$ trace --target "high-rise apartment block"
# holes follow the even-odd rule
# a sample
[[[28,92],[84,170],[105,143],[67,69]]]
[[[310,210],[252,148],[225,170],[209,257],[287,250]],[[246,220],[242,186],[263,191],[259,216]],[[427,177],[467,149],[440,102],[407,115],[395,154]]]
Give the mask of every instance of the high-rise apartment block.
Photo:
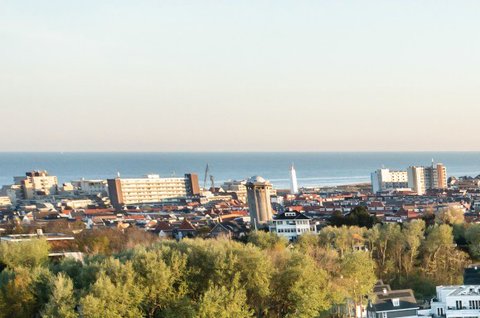
[[[427,190],[434,189],[443,189],[447,188],[447,174],[446,167],[440,163],[434,164],[433,162],[431,166],[411,166],[405,171],[392,171],[388,169],[379,169],[371,174],[372,190],[375,193],[388,190],[409,189],[420,195],[425,194]]]
[[[436,189],[443,189],[447,188],[447,176],[446,167],[440,163],[436,164],[432,163],[432,165],[427,167],[422,167],[412,166],[407,169],[409,184],[409,188],[418,194],[424,194],[427,190]]]
[[[118,177],[114,179],[108,179],[108,189],[111,202],[114,207],[118,209],[125,205],[148,203],[160,203],[167,199],[181,198],[186,197],[195,196],[200,194],[200,190],[198,182],[198,176],[195,174],[187,174],[183,177],[174,177],[162,178],[158,175],[153,174],[145,176],[141,178],[122,178]]]

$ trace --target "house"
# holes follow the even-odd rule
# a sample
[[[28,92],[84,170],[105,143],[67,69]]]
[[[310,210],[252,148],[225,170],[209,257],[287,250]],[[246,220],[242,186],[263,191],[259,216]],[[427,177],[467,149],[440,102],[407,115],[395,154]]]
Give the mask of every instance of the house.
[[[247,228],[235,222],[230,221],[226,221],[226,222],[217,223],[210,232],[209,237],[214,238],[220,238],[222,237],[231,239],[234,238],[236,239],[241,238],[245,236],[247,232]]]
[[[270,232],[276,233],[277,235],[286,237],[288,240],[293,241],[297,240],[299,236],[305,233],[317,233],[316,227],[313,223],[311,218],[303,213],[295,211],[286,211],[286,212],[276,215],[271,223],[269,227]]]
[[[195,237],[197,232],[197,229],[193,226],[191,222],[190,222],[186,219],[184,219],[180,225],[175,229],[173,233],[176,238],[180,240],[181,239],[185,237]]]
[[[480,285],[454,285],[450,286],[436,286],[436,297],[431,302],[431,309],[427,310],[422,314],[436,317],[455,318],[480,317]]]
[[[419,307],[417,303],[412,290],[411,289],[397,290],[391,290],[390,286],[385,284],[381,281],[379,281],[374,288],[374,295],[373,300],[370,300],[366,309],[366,314],[367,318],[393,318],[414,317],[418,317],[418,313]]]

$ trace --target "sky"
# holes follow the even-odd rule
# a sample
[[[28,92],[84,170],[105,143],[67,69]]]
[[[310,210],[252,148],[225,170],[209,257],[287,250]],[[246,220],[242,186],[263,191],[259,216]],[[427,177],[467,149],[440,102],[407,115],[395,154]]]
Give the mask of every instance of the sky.
[[[282,0],[228,1],[64,0],[0,0],[0,151],[431,151],[480,150],[477,120],[480,116],[480,1],[405,0],[399,1]]]

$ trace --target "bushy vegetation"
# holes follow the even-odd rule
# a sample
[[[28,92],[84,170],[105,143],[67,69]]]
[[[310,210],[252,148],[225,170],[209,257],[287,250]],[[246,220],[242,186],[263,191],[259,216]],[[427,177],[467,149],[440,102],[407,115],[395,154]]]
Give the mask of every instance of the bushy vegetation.
[[[81,246],[88,254],[83,263],[70,259],[53,262],[47,260],[48,244],[42,240],[11,244],[0,244],[0,263],[3,267],[0,276],[0,317],[80,317],[87,317],[309,317],[353,315],[355,306],[364,304],[377,279],[381,278],[395,287],[414,288],[419,296],[430,296],[435,285],[442,284],[460,283],[462,270],[469,260],[468,254],[459,250],[454,244],[453,228],[448,225],[437,225],[426,228],[424,222],[420,220],[405,224],[377,224],[370,228],[353,226],[325,227],[319,235],[303,235],[294,245],[273,234],[262,232],[251,233],[245,243],[226,240],[185,239],[179,242],[168,240],[143,244],[129,242],[121,248],[111,246],[118,234],[97,232],[80,237]],[[473,227],[464,231],[468,241],[480,240],[479,229]],[[104,235],[109,237],[110,243],[106,243]]]

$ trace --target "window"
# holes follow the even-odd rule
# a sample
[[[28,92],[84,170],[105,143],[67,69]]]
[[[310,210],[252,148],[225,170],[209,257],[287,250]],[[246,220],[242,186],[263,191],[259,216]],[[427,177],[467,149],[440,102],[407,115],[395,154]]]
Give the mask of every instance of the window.
[[[457,300],[456,303],[456,308],[457,310],[462,309],[462,301],[461,300]]]

